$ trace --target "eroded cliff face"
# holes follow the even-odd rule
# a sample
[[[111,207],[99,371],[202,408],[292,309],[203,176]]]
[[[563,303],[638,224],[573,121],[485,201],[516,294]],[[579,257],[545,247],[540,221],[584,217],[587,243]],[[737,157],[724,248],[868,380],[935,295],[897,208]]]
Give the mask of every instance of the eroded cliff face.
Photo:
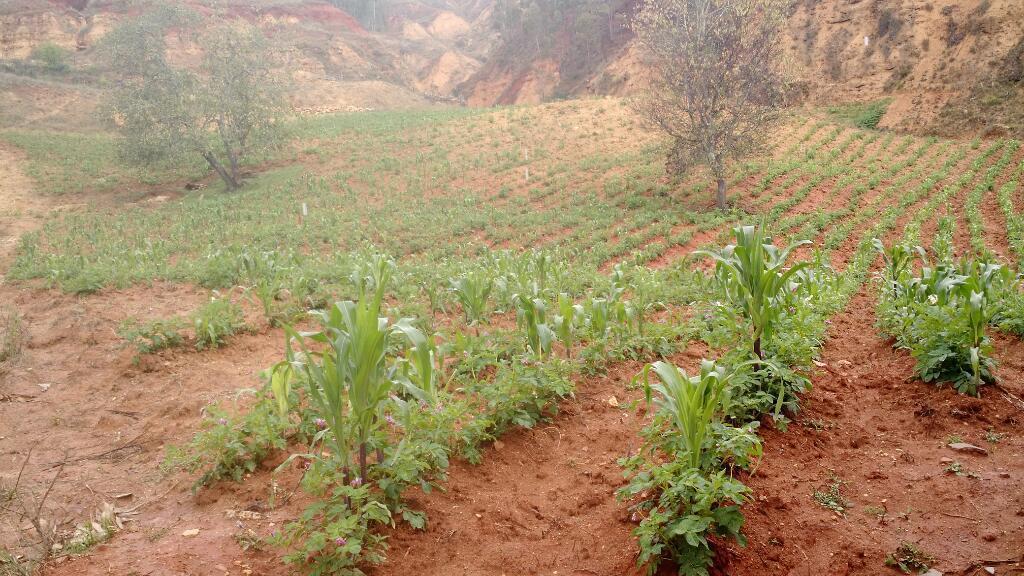
[[[40,44],[50,42],[71,50],[77,49],[76,39],[78,31],[84,24],[83,20],[68,11],[60,10],[37,10],[6,14],[0,13],[0,59],[26,59],[33,49]]]
[[[592,13],[562,9],[548,27],[543,43],[501,26],[498,0],[459,0],[443,3],[430,0],[402,3],[377,30],[367,31],[355,18],[325,0],[220,2],[215,6],[207,0],[186,0],[189,5],[216,18],[243,18],[289,41],[300,90],[297,105],[310,111],[414,105],[441,100],[481,106],[538,102],[554,98],[592,94],[630,95],[644,86],[650,73],[627,27],[638,0],[594,0]],[[785,30],[781,30],[788,66],[813,104],[893,99],[881,126],[948,133],[1013,131],[1024,122],[1010,118],[1024,101],[1021,58],[1024,53],[1024,0],[795,0]],[[131,13],[125,0],[0,0],[0,60],[26,59],[34,47],[48,41],[76,52],[76,58],[88,64],[93,44]],[[198,47],[181,46],[182,58],[195,57]]]
[[[942,112],[950,107],[968,106],[977,87],[998,81],[1003,76],[1007,58],[1024,37],[1024,3],[1019,0],[897,1],[864,1],[848,0],[824,2],[805,0],[796,7],[790,19],[786,47],[794,72],[806,83],[811,100],[823,104],[839,101],[859,101],[890,97],[892,103],[882,123],[883,127],[934,127]]]
[[[991,109],[1011,109],[1022,88],[1021,79],[1014,76],[1024,44],[1024,3],[1020,0],[799,0],[793,4],[783,36],[787,63],[795,80],[802,83],[811,103],[824,104],[892,98],[891,104],[881,126],[944,133],[976,130],[987,131],[1015,122],[1002,113],[987,119],[976,110],[986,102]],[[531,102],[558,96],[560,90],[571,95],[592,93],[628,95],[643,87],[649,75],[641,51],[624,28],[619,40],[607,47],[599,64],[590,66],[585,77],[568,87],[559,79],[566,74],[566,62],[557,45],[544,54],[526,59],[507,58],[500,66],[488,61],[461,89],[472,104]],[[612,8],[627,22],[636,2]]]
[[[476,34],[482,9],[477,0],[445,3],[407,3],[391,14],[381,30],[368,30],[355,18],[326,0],[289,1],[187,0],[182,3],[203,14],[205,21],[244,20],[257,25],[285,47],[298,89],[294,94],[295,105],[304,112],[420,106],[437,101],[456,102],[457,88],[479,69],[482,57],[490,46],[487,36]],[[71,51],[78,69],[96,62],[94,47],[108,31],[146,7],[119,0],[0,0],[0,63],[29,59],[33,49],[48,42]],[[181,66],[196,65],[203,54],[200,46],[169,37],[170,59]],[[18,90],[24,94],[29,89],[19,85]],[[17,80],[6,79],[7,86]]]

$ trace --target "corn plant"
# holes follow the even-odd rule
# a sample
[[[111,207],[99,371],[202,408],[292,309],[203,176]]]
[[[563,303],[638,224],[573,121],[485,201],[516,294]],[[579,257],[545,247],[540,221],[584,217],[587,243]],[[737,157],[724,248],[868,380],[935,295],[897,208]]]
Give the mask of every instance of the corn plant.
[[[220,347],[226,338],[245,328],[244,314],[239,306],[228,299],[215,294],[210,300],[194,312],[192,316],[193,327],[195,332],[195,347],[200,350]]]
[[[615,265],[611,274],[609,285],[604,296],[607,301],[611,303],[617,303],[629,287],[625,274],[621,263]]]
[[[555,333],[546,323],[546,304],[541,298],[530,298],[517,294],[512,300],[517,310],[517,321],[525,329],[529,348],[538,359],[542,359],[550,353],[551,345],[555,338]]]
[[[370,299],[383,301],[383,296],[387,286],[391,282],[396,270],[396,262],[381,254],[375,254],[367,261],[362,262],[350,273],[349,282],[355,289],[358,301],[364,301]]]
[[[585,319],[585,324],[589,329],[590,335],[594,340],[603,341],[607,336],[613,316],[614,307],[607,298],[592,298],[588,304],[584,307]]]
[[[390,277],[390,265],[382,260],[377,262],[373,279],[373,293],[359,302],[348,301],[336,303],[329,311],[311,313],[320,318],[321,330],[304,336],[289,328],[288,332],[301,348],[302,358],[289,353],[293,363],[305,370],[309,384],[309,395],[325,420],[333,438],[335,452],[347,482],[356,462],[353,451],[357,450],[359,480],[366,479],[368,442],[377,427],[383,403],[387,400],[393,384],[386,362],[387,340],[396,330],[380,313],[385,290]],[[323,350],[311,351],[305,344],[305,338],[321,346]]]
[[[570,357],[576,329],[577,326],[585,314],[583,307],[574,303],[567,293],[560,293],[558,299],[558,314],[553,317],[553,324],[555,333],[565,350],[566,357]]]
[[[994,381],[992,372],[995,364],[991,357],[992,345],[986,334],[986,327],[998,319],[1003,294],[1012,292],[1013,282],[1007,269],[996,263],[969,261],[931,265],[919,249],[922,262],[920,276],[912,276],[909,263],[898,270],[879,302],[879,324],[885,332],[895,337],[898,346],[908,349],[916,361],[915,369],[924,381],[951,382],[958,392],[975,395],[983,384]],[[909,261],[909,250],[903,249],[899,253]]]
[[[271,325],[275,325],[279,320],[274,309],[274,304],[291,272],[290,268],[278,260],[274,252],[264,252],[253,254],[246,252],[241,255],[241,261],[248,292],[252,294],[261,306],[265,317]]]
[[[671,363],[660,361],[645,366],[641,374],[646,398],[650,403],[653,391],[660,396],[660,406],[669,414],[684,443],[686,460],[691,468],[700,468],[705,444],[715,415],[728,401],[726,387],[729,377],[725,369],[706,359],[701,364],[700,373],[691,377]],[[658,376],[660,383],[650,383],[650,370]]]
[[[646,277],[637,276],[629,285],[631,296],[629,300],[623,302],[623,312],[628,323],[635,327],[637,334],[642,337],[645,335],[645,327],[648,315],[653,311],[660,308],[664,308],[664,303],[653,299],[653,294],[657,283]]]
[[[432,339],[411,324],[407,318],[395,323],[395,329],[405,337],[409,344],[406,353],[406,357],[399,362],[399,374],[397,380],[410,394],[418,400],[433,405],[437,404],[439,391],[443,388],[444,382],[443,371],[444,357]]]
[[[291,362],[285,360],[273,366],[270,370],[269,374],[270,386],[275,402],[279,417],[286,420],[290,407],[290,396],[294,373],[294,368]]]
[[[432,282],[428,282],[423,285],[423,290],[426,294],[429,302],[431,311],[436,312],[447,313],[445,293],[444,287]]]
[[[650,574],[657,574],[662,558],[671,557],[680,568],[679,574],[706,575],[714,556],[710,541],[712,535],[736,540],[741,545],[746,543],[741,531],[744,520],[740,507],[749,497],[750,490],[723,466],[747,467],[763,452],[755,431],[756,422],[738,429],[721,422],[719,415],[729,403],[728,387],[729,373],[713,362],[704,360],[699,373],[691,377],[670,363],[659,362],[646,366],[636,379],[642,379],[648,402],[654,392],[658,394],[660,407],[653,423],[643,429],[644,448],[636,454],[618,461],[627,470],[628,484],[617,491],[617,498],[632,500],[633,519],[640,523],[634,532],[641,549],[636,562]],[[659,384],[649,382],[652,369],[659,378]]]
[[[915,252],[923,257],[923,249],[919,247],[912,248],[904,244],[895,244],[887,249],[879,238],[874,238],[871,243],[882,256],[886,269],[886,275],[885,280],[894,297],[896,297],[903,282],[904,275],[908,272],[915,256]]]
[[[932,245],[932,249],[935,254],[936,260],[940,262],[946,262],[952,260],[954,251],[953,240],[956,223],[956,219],[953,215],[947,214],[938,219],[937,230]]]
[[[450,287],[462,307],[466,322],[470,325],[475,325],[485,320],[488,298],[494,286],[493,280],[481,271],[464,275],[459,278],[450,280]]]
[[[803,262],[786,269],[785,264],[791,250],[810,242],[806,241],[798,242],[784,249],[776,248],[764,234],[763,225],[757,226],[742,226],[734,228],[735,244],[729,245],[720,251],[698,251],[694,254],[711,257],[716,263],[715,278],[731,302],[739,308],[752,325],[753,353],[759,358],[763,358],[762,341],[770,341],[775,323],[784,307],[780,304],[792,276],[810,264]]]

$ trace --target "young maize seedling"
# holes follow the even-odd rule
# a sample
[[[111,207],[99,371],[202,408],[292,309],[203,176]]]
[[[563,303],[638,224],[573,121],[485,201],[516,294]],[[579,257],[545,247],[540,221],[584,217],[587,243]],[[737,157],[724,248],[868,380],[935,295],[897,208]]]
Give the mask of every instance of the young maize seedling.
[[[909,271],[916,251],[924,259],[924,250],[920,247],[913,248],[902,244],[896,244],[887,249],[879,238],[874,238],[871,243],[882,256],[886,267],[886,281],[892,293],[893,298],[897,298],[904,283],[904,277]]]
[[[290,394],[294,368],[292,364],[288,359],[273,366],[270,370],[270,380],[271,390],[274,397],[279,416],[283,419],[286,419],[290,408],[289,399]]]
[[[546,323],[546,303],[541,299],[537,298],[531,299],[518,294],[512,299],[517,309],[517,320],[525,329],[529,348],[539,360],[544,359],[550,352],[552,342],[555,338],[555,334]]]
[[[669,413],[684,442],[687,462],[691,468],[700,469],[703,457],[704,445],[716,415],[729,401],[726,385],[730,377],[723,368],[708,360],[701,362],[700,373],[691,377],[671,363],[660,361],[645,366],[638,378],[642,378],[647,402],[651,401],[652,391],[660,395],[660,406]],[[652,369],[659,378],[661,383],[652,384],[649,377]]]
[[[248,290],[259,302],[263,310],[264,316],[271,325],[275,325],[279,319],[274,310],[274,302],[283,288],[285,280],[291,271],[288,267],[276,260],[274,252],[262,252],[255,255],[245,252],[241,257],[244,272]]]
[[[488,298],[494,286],[494,281],[482,272],[478,272],[465,275],[457,279],[449,280],[451,288],[462,307],[467,324],[475,325],[485,320]]]
[[[696,255],[708,256],[716,262],[715,278],[728,297],[752,323],[753,352],[756,357],[763,359],[762,341],[771,340],[774,325],[783,310],[782,297],[793,275],[810,265],[805,261],[786,269],[785,264],[791,250],[811,242],[805,240],[781,249],[773,245],[770,239],[764,235],[764,224],[757,226],[742,226],[734,228],[735,244],[727,246],[720,251],[696,251]]]
[[[585,311],[586,313],[585,321],[590,331],[590,335],[594,340],[602,341],[606,338],[613,312],[612,307],[607,299],[603,298],[592,298]]]
[[[432,340],[420,330],[414,327],[408,319],[403,319],[396,323],[394,328],[408,339],[410,346],[406,351],[406,358],[400,361],[399,366],[398,382],[414,397],[421,402],[425,402],[433,406],[437,404],[438,392],[443,388],[443,373],[444,357]]]
[[[574,340],[575,330],[579,322],[584,316],[584,311],[582,306],[574,304],[572,300],[567,293],[560,293],[558,300],[559,314],[555,315],[553,319],[554,330],[558,339],[564,348],[567,358],[571,356],[571,350]]]

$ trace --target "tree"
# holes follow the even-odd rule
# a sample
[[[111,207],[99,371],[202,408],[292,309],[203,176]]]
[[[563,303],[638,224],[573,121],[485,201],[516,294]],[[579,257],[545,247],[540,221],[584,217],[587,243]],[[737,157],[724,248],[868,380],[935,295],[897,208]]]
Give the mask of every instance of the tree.
[[[122,75],[109,103],[109,111],[123,138],[123,152],[129,160],[146,164],[174,161],[191,156],[200,156],[219,176],[229,191],[241,186],[240,164],[247,159],[266,153],[280,145],[286,109],[283,84],[278,79],[273,53],[259,30],[247,24],[223,24],[214,26],[200,37],[198,44],[204,53],[197,71],[174,66],[168,61],[166,37],[176,31],[183,34],[195,20],[195,15],[180,9],[161,7],[115,30],[106,41],[106,54],[113,69]]]
[[[694,164],[706,164],[717,182],[717,207],[726,209],[726,170],[729,162],[764,149],[767,135],[784,102],[785,82],[781,67],[781,33],[786,7],[786,0],[643,0],[633,23],[633,29],[651,57],[655,76],[651,90],[636,101],[638,111],[673,140],[666,167],[670,173],[681,174]]]

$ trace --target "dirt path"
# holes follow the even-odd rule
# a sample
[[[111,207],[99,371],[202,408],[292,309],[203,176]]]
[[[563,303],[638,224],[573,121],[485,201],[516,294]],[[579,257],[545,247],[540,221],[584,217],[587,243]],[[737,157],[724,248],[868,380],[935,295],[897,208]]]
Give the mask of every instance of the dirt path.
[[[556,420],[531,431],[514,433],[487,452],[483,465],[476,467],[459,462],[453,467],[447,492],[416,498],[431,517],[427,533],[400,531],[392,538],[388,563],[372,573],[377,576],[419,574],[424,576],[522,574],[632,574],[635,550],[627,511],[613,497],[623,478],[615,460],[638,446],[641,423],[633,412],[609,405],[608,399],[614,396],[624,404],[636,397],[625,393],[626,384],[639,365],[622,365],[608,378],[583,380],[574,401],[564,402]]]
[[[55,206],[51,199],[34,192],[34,184],[21,168],[21,164],[24,160],[23,154],[8,145],[0,143],[0,286],[4,283],[3,277],[16,250],[20,236],[41,226],[46,216]]]
[[[997,574],[1019,574],[994,561],[1020,559],[1024,537],[1024,497],[1019,488],[1024,472],[1024,414],[994,389],[986,389],[979,400],[912,379],[912,359],[879,338],[874,327],[874,298],[865,289],[836,320],[821,357],[825,367],[814,376],[814,389],[803,397],[800,421],[786,432],[764,430],[765,459],[750,483],[758,499],[746,507],[748,549],[730,549],[727,573],[746,576],[785,574],[796,576],[824,574],[876,575],[886,573],[885,557],[906,541],[935,556],[935,567],[948,574],[974,574],[971,566],[997,565]],[[853,506],[844,514],[835,513],[814,502],[814,491],[826,491],[833,477],[842,480],[841,493]],[[988,456],[958,453],[945,446],[955,438],[988,449]],[[1018,362],[1006,366],[1002,375],[1006,382],[1019,382],[1022,374]],[[944,470],[954,461],[963,464],[962,476]],[[1004,436],[996,443],[985,440],[989,429]],[[1018,341],[1009,345],[1017,358],[1023,345]]]

